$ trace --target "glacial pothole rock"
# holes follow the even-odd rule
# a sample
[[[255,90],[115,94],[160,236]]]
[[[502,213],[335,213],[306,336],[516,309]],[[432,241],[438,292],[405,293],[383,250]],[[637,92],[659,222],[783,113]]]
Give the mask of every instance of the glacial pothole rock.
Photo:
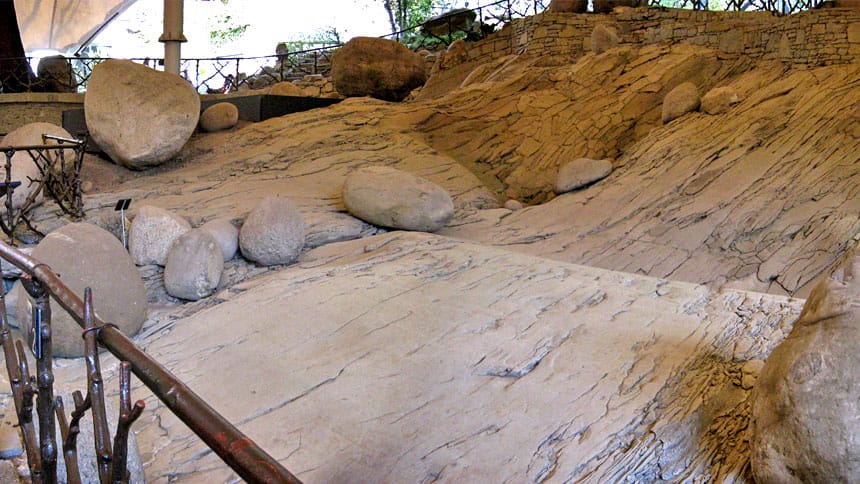
[[[289,199],[282,197],[266,197],[252,210],[245,220],[239,232],[239,244],[242,255],[246,258],[266,266],[292,263],[297,259],[305,242],[305,224],[301,215],[297,208]]]
[[[387,39],[364,37],[355,37],[334,52],[332,59],[332,76],[336,90],[344,96],[371,96],[378,99],[397,102],[402,100],[414,89],[424,84],[426,80],[426,73],[423,58],[398,42]]]
[[[139,207],[138,213],[132,222],[129,232],[128,246],[132,259],[136,265],[156,264],[163,266],[167,259],[168,252],[173,242],[183,234],[191,229],[190,224],[182,217],[161,208],[149,205]]]
[[[173,243],[168,254],[164,271],[164,283],[167,293],[174,297],[194,301],[210,295],[217,287],[220,279],[224,264],[223,252],[219,244],[209,232],[201,229],[192,229],[181,236]]]
[[[607,177],[612,172],[612,163],[608,160],[597,160],[585,158],[578,158],[562,166],[559,171],[555,187],[555,192],[559,194],[571,191]]]
[[[343,200],[350,214],[364,221],[383,227],[416,231],[434,232],[446,226],[454,215],[453,201],[447,191],[432,182],[412,174],[386,166],[371,166],[362,168],[347,176],[342,193]]]
[[[158,71],[128,60],[111,59],[98,64],[94,69],[88,82],[84,105],[87,126],[94,141],[117,163],[132,169],[143,169],[161,164],[173,158],[185,144],[196,128],[200,114],[200,97],[189,82],[177,75]]]
[[[73,292],[82,295],[86,287],[92,287],[95,311],[103,321],[115,324],[126,337],[136,336],[146,318],[146,292],[140,276],[128,254],[113,234],[92,224],[86,223],[72,223],[48,234],[31,253],[34,258],[50,267]],[[79,357],[84,355],[84,344],[81,334],[82,329],[59,305],[53,305],[52,326],[53,355],[57,357]],[[17,308],[18,325],[26,332],[31,328],[30,299],[21,287],[18,297]]]
[[[234,104],[227,102],[221,102],[213,105],[204,110],[200,118],[200,124],[202,129],[207,132],[214,132],[229,129],[233,127],[238,123],[239,117],[239,113],[238,109]]]
[[[238,243],[239,231],[231,222],[229,218],[218,218],[205,223],[199,228],[213,236],[222,251],[223,261],[228,261],[234,257],[238,249]]]
[[[751,454],[752,470],[757,482],[853,482],[860,476],[860,380],[857,373],[860,362],[860,254],[855,253],[842,267],[813,290],[790,334],[769,356],[760,374],[753,399]]]
[[[733,88],[728,86],[723,86],[710,89],[701,99],[701,111],[711,115],[720,114],[728,111],[732,105],[739,103],[740,101],[737,91]]]
[[[695,110],[699,109],[701,102],[696,85],[691,82],[684,82],[672,89],[665,97],[663,101],[661,119],[664,124]]]

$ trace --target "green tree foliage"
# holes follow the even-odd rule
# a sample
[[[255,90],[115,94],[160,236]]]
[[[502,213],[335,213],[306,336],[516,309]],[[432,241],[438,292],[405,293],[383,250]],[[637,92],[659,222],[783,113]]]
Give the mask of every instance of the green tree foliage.
[[[250,24],[239,24],[228,14],[222,14],[210,19],[210,30],[209,34],[211,44],[217,47],[225,45],[242,37],[246,31]]]
[[[399,32],[421,24],[436,13],[449,9],[451,5],[452,1],[436,0],[382,0],[383,6],[387,13],[392,32]]]

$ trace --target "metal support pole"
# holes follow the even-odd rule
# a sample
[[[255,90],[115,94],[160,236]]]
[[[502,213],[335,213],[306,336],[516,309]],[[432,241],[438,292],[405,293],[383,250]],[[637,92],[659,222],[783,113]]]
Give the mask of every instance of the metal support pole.
[[[164,71],[179,75],[180,73],[181,43],[188,41],[183,34],[183,0],[164,0],[164,31],[158,40],[164,43],[165,48]]]

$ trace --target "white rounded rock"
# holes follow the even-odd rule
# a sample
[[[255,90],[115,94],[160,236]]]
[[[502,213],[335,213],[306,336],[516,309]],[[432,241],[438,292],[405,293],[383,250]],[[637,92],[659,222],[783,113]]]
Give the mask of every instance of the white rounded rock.
[[[343,200],[349,213],[358,218],[374,225],[405,230],[433,232],[445,227],[454,215],[454,203],[447,191],[432,182],[409,173],[385,166],[372,166],[362,168],[347,176],[342,193]]]
[[[242,255],[246,258],[266,266],[292,263],[297,259],[305,242],[305,225],[302,217],[295,205],[286,198],[278,197],[267,197],[260,202],[247,217],[239,232],[239,244]]]
[[[37,180],[42,178],[41,173],[29,154],[25,151],[18,151],[12,158],[11,177],[12,181],[20,181],[21,185],[14,190],[12,198],[13,207],[19,209],[23,206],[27,198],[35,190],[35,185],[30,185],[30,180]],[[44,141],[41,135],[45,134],[69,138],[73,137],[64,129],[51,123],[41,122],[27,124],[16,129],[6,135],[0,143],[0,147],[41,145],[46,144],[58,144],[53,140]],[[5,156],[1,156],[0,161],[0,181],[5,181]],[[38,204],[43,198],[41,191],[34,196],[34,202]],[[69,153],[66,158],[74,158]],[[5,196],[4,192],[0,196]]]
[[[701,110],[706,113],[712,115],[724,113],[729,110],[731,106],[739,102],[739,97],[735,89],[727,86],[713,88],[701,98]]]
[[[199,229],[192,229],[181,236],[173,243],[168,254],[164,272],[164,282],[167,293],[174,297],[189,300],[197,300],[209,295],[217,288],[223,268],[223,253],[217,241],[209,232]]]
[[[212,235],[219,245],[222,251],[224,261],[228,261],[234,257],[238,249],[239,230],[232,224],[228,218],[220,218],[209,221],[199,228],[205,231]]]
[[[135,264],[140,265],[155,264],[163,266],[166,262],[168,251],[175,240],[191,229],[190,224],[183,218],[168,211],[154,206],[144,205],[139,208],[138,213],[132,222],[128,237],[128,245],[131,256]]]

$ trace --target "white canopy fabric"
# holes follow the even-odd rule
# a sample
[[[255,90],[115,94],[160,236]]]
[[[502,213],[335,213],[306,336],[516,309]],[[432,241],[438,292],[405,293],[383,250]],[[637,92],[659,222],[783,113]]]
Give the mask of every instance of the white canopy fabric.
[[[17,18],[25,51],[30,52],[40,49],[51,49],[63,52],[73,52],[86,42],[104,25],[135,2],[137,0],[14,0]]]

